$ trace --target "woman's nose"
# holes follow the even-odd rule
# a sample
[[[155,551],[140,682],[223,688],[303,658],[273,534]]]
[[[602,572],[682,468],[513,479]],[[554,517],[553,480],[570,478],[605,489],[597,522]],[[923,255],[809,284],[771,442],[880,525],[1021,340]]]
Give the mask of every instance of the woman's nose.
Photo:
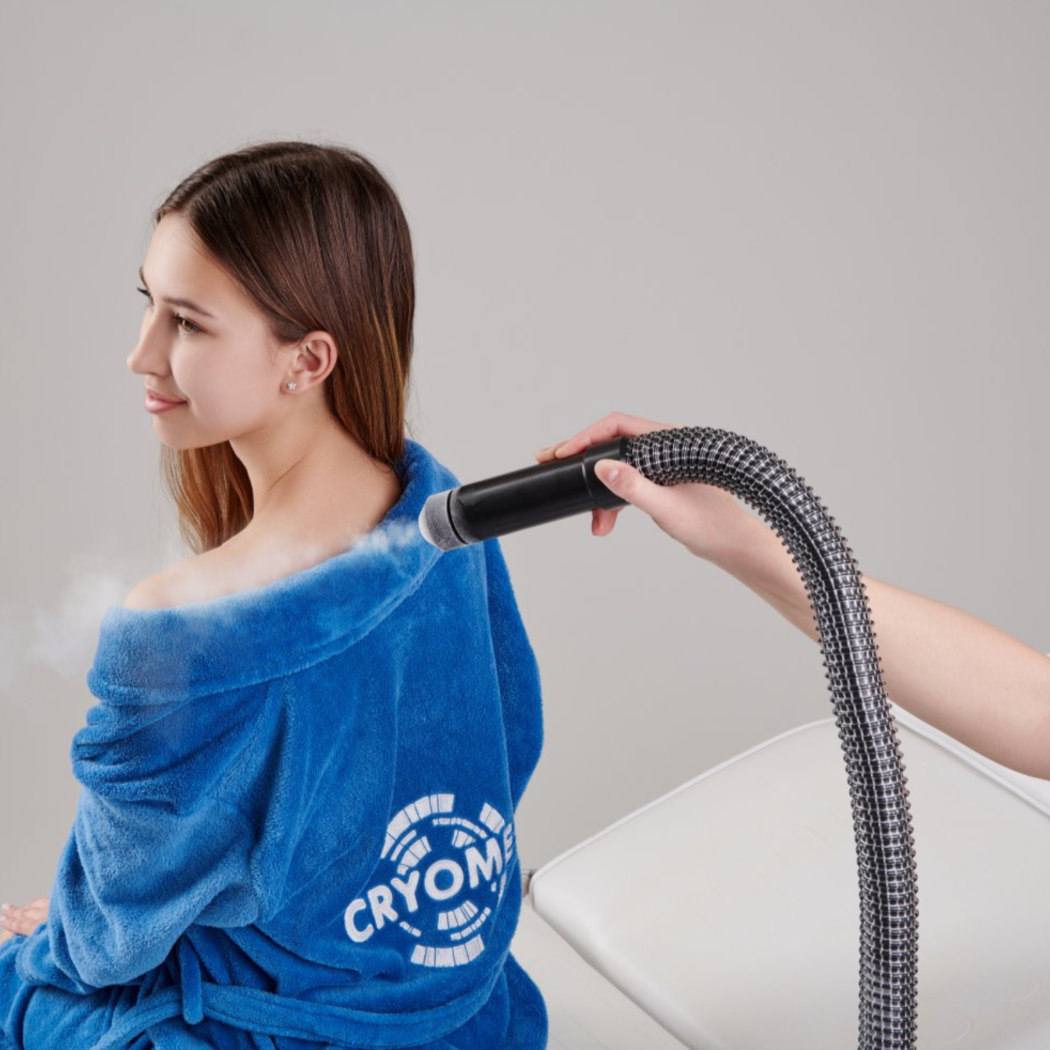
[[[126,360],[126,364],[129,370],[135,373],[151,373],[164,372],[164,358],[165,352],[160,345],[161,341],[157,334],[152,332],[152,328],[148,320],[144,320],[141,328],[139,341],[131,351]]]
[[[126,360],[126,364],[129,370],[134,373],[144,370],[136,366],[142,355],[141,350],[142,345],[141,340],[132,350],[129,354]]]
[[[142,366],[142,362],[143,356],[141,340],[129,354],[126,361],[127,368],[133,373],[145,373],[151,370]]]

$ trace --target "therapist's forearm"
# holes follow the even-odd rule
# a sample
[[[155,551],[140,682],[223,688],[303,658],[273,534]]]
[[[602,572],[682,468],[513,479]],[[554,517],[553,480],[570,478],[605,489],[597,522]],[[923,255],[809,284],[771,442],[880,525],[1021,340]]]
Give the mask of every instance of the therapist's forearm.
[[[967,612],[862,574],[887,694],[894,703],[990,759],[1022,773],[1050,779],[1050,657]],[[802,577],[783,542],[767,524],[743,511],[737,527],[726,538],[723,552],[713,562],[746,585],[819,645],[819,634]]]

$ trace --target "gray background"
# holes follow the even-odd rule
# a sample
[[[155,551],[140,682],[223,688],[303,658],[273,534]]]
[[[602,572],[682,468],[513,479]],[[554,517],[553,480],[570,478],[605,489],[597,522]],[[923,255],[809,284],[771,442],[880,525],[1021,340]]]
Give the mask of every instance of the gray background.
[[[46,896],[77,805],[68,747],[93,700],[85,684],[103,607],[121,600],[136,580],[185,555],[157,471],[159,447],[126,361],[143,311],[136,272],[149,242],[149,213],[184,174],[220,152],[279,137],[337,141],[367,153],[391,179],[409,218],[418,263],[416,349],[409,432],[467,482],[532,464],[534,451],[618,409],[660,422],[720,426],[767,444],[814,486],[868,574],[965,609],[1044,651],[1050,648],[1046,407],[1050,261],[1049,6],[1035,2],[721,3],[254,3],[3,5],[0,39],[3,153],[0,251],[5,408],[1,416],[3,515],[0,687],[1,901]],[[525,866],[535,868],[639,806],[729,757],[793,726],[832,715],[819,648],[748,589],[670,540],[641,510],[625,508],[611,537],[593,538],[585,515],[503,539],[522,613],[541,664],[547,747],[518,812],[517,838]]]

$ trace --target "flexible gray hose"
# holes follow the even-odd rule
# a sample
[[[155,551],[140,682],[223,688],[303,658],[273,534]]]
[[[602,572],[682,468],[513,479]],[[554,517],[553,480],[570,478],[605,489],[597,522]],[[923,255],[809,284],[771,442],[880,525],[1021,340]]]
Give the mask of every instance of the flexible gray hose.
[[[857,851],[861,909],[859,1050],[911,1050],[915,1046],[918,919],[916,866],[903,758],[884,687],[864,586],[851,549],[813,491],[787,463],[756,442],[734,433],[707,427],[687,427],[646,433],[626,440],[622,459],[659,486],[698,481],[722,488],[747,502],[773,527],[799,568],[816,619],[842,747],[845,755]]]

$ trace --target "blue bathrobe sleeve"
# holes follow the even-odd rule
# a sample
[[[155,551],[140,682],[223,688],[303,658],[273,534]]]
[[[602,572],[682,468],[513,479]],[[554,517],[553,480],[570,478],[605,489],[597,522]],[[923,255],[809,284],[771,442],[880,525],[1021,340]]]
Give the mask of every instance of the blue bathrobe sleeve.
[[[280,868],[288,854],[274,847],[288,839],[271,838],[260,843],[238,801],[254,790],[248,766],[259,769],[258,755],[245,762],[258,740],[265,742],[269,690],[264,684],[199,698],[194,704],[106,703],[93,707],[72,745],[73,772],[83,786],[74,822],[52,885],[48,919],[27,939],[18,962],[22,979],[85,995],[102,986],[133,983],[165,960],[181,934],[192,924],[233,927],[257,923],[271,912],[281,885]]]

